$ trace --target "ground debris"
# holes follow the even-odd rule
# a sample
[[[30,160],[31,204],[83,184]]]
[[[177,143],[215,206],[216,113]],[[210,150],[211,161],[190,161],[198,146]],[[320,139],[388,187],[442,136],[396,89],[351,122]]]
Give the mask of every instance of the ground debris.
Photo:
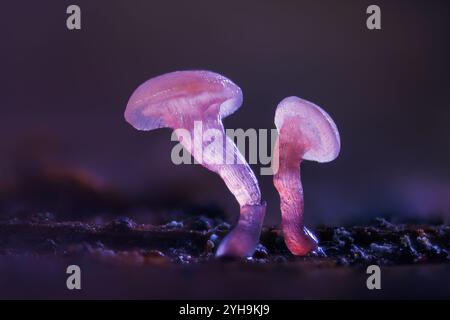
[[[0,255],[20,255],[87,256],[122,265],[163,265],[169,263],[189,264],[213,261],[218,244],[229,231],[231,226],[223,220],[200,215],[196,217],[191,215],[181,216],[160,225],[140,224],[127,217],[121,217],[106,223],[66,222],[57,222],[50,213],[42,213],[19,218],[11,218],[0,221]],[[260,242],[252,258],[242,261],[253,264],[284,263],[309,263],[332,266],[366,265],[375,263],[384,265],[430,263],[449,263],[450,229],[448,225],[424,225],[394,224],[384,219],[376,219],[375,223],[367,226],[337,227],[320,227],[316,231],[321,243],[319,249],[304,257],[294,257],[284,244],[282,232],[277,227],[264,227]]]

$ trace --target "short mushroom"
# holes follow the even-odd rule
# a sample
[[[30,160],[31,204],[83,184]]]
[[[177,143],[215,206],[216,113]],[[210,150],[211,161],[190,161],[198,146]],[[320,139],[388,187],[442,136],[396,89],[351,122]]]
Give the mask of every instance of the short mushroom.
[[[274,153],[274,185],[279,193],[282,216],[282,228],[286,245],[294,255],[304,255],[313,250],[317,249],[318,240],[304,225],[304,208],[303,189],[300,176],[300,167],[302,160],[309,160],[322,163],[332,161],[338,156],[340,149],[340,140],[339,133],[335,124],[329,115],[317,105],[297,97],[287,97],[278,104],[275,116],[275,122],[278,132]]]
[[[128,102],[125,113],[125,119],[137,129],[147,131],[162,128],[170,128],[174,130],[180,142],[193,156],[196,161],[220,176],[239,203],[241,210],[238,224],[221,243],[216,253],[219,256],[234,256],[243,257],[252,255],[258,243],[265,212],[265,203],[261,203],[261,194],[257,180],[253,172],[233,141],[226,136],[221,120],[233,113],[242,105],[242,90],[230,80],[223,76],[209,71],[178,71],[161,75],[147,81],[138,87],[132,95]],[[212,129],[220,133],[226,142],[226,149],[222,140],[214,141],[206,143],[201,139],[201,147],[210,150],[206,153],[197,151],[199,147],[176,133],[180,128],[188,131],[195,140],[195,124],[201,122],[203,132]],[[237,160],[231,164],[219,160],[218,153]]]

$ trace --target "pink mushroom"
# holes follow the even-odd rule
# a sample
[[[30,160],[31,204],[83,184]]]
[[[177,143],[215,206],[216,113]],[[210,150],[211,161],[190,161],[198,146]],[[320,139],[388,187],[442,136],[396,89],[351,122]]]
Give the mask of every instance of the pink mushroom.
[[[297,97],[289,97],[282,100],[277,107],[275,117],[275,124],[279,134],[275,145],[274,162],[274,184],[280,196],[280,200],[282,216],[282,228],[286,245],[294,255],[304,255],[317,248],[318,240],[304,225],[304,208],[303,189],[300,176],[300,167],[302,160],[309,160],[323,163],[332,161],[338,156],[340,149],[340,140],[339,133],[335,124],[329,115],[317,105]]]
[[[227,137],[221,120],[233,113],[242,105],[242,93],[240,88],[224,76],[208,71],[179,71],[166,74],[150,79],[137,88],[130,98],[126,108],[125,115],[126,120],[137,129],[147,131],[162,128],[173,128],[180,142],[193,156],[196,161],[208,169],[218,174],[235,197],[240,205],[240,216],[238,224],[221,243],[216,254],[220,256],[234,256],[243,257],[252,255],[258,243],[265,212],[265,203],[261,203],[261,194],[256,177],[232,140]],[[216,140],[205,143],[201,138],[201,145],[196,145],[178,134],[177,129],[188,130],[195,141],[195,124],[201,122],[203,132],[210,129],[214,129],[221,133],[223,140]],[[227,158],[237,159],[232,164],[226,163],[222,157],[225,153]],[[208,152],[199,152],[199,146],[203,150],[208,149]],[[223,139],[226,143],[224,147]]]

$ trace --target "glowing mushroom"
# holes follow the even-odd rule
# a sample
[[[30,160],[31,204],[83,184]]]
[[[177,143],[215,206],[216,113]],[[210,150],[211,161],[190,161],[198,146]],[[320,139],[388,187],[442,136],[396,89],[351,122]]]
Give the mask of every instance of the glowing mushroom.
[[[302,160],[310,160],[322,163],[332,161],[338,156],[340,149],[340,140],[339,133],[335,124],[329,115],[317,105],[297,97],[288,97],[281,101],[276,108],[275,123],[279,134],[275,145],[274,162],[274,184],[280,196],[280,200],[282,216],[282,228],[286,245],[294,255],[304,255],[317,248],[317,239],[304,225],[304,208],[303,189],[300,176],[300,167]]]
[[[193,156],[196,161],[208,169],[218,174],[235,197],[240,205],[240,218],[237,226],[228,234],[219,247],[216,254],[220,256],[226,255],[242,257],[252,255],[258,243],[265,212],[265,203],[261,203],[261,194],[256,177],[232,140],[227,137],[221,120],[233,113],[242,105],[242,93],[240,88],[224,76],[208,71],[179,71],[166,74],[150,79],[137,88],[130,98],[126,108],[125,115],[126,120],[137,129],[149,131],[159,128],[173,128],[180,142]],[[196,136],[206,134],[209,129],[221,135],[221,139],[210,139],[206,141]],[[183,130],[188,132],[193,139],[180,134]],[[224,154],[227,159],[235,159],[232,164],[225,160]],[[196,145],[195,140],[201,140]]]

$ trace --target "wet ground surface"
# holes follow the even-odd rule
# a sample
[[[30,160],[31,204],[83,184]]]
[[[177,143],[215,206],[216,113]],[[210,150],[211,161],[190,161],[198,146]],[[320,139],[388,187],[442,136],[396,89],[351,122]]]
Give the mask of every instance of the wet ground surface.
[[[52,178],[26,179],[24,183],[0,191],[0,298],[65,298],[179,299],[299,299],[338,298],[355,299],[402,298],[450,298],[450,226],[429,221],[413,224],[392,223],[380,218],[367,225],[335,227],[320,227],[314,230],[320,241],[320,250],[305,257],[296,257],[290,254],[277,227],[265,227],[261,236],[261,241],[253,257],[245,259],[216,259],[214,253],[219,243],[232,228],[221,209],[202,207],[172,211],[162,204],[162,209],[154,211],[155,199],[148,199],[148,194],[129,200],[120,195],[93,188],[91,183],[80,180],[77,175],[62,178],[51,174]],[[366,267],[372,264],[380,265],[382,273],[382,290],[368,290],[366,284],[367,276]],[[67,267],[73,264],[80,266],[82,274],[82,290],[67,290]],[[130,212],[125,216],[119,216],[124,212]]]
[[[445,225],[414,225],[392,224],[380,218],[373,225],[331,228],[323,227],[316,230],[320,240],[320,251],[304,257],[294,257],[288,252],[279,229],[268,227],[263,230],[261,241],[253,257],[241,260],[217,259],[213,255],[217,245],[230,229],[230,225],[221,219],[202,216],[182,215],[161,225],[138,224],[130,218],[122,217],[106,222],[59,222],[50,214],[32,214],[1,220],[0,225],[0,298],[78,299],[259,299],[319,299],[446,298],[450,297],[450,262],[449,257],[450,227]],[[366,265],[380,264],[382,272],[382,290],[368,290]],[[82,273],[82,290],[68,290],[66,286],[67,275],[66,268],[73,264],[80,266]]]
[[[158,264],[167,263],[184,264],[203,263],[217,260],[214,255],[215,250],[222,239],[229,232],[231,225],[219,218],[210,218],[205,216],[179,215],[176,220],[172,220],[160,225],[139,224],[127,217],[122,217],[106,222],[99,223],[73,222],[58,222],[50,213],[25,215],[0,221],[0,255],[7,256],[21,255],[34,256],[78,257],[85,256],[121,264]],[[253,256],[240,262],[258,264],[305,262],[329,266],[350,265],[367,265],[372,264],[387,265],[438,263],[450,263],[450,225],[427,225],[393,224],[381,218],[366,226],[338,227],[321,227],[315,230],[320,240],[320,249],[304,257],[296,257],[290,254],[284,243],[281,231],[274,227],[265,227],[262,233],[261,242]]]

